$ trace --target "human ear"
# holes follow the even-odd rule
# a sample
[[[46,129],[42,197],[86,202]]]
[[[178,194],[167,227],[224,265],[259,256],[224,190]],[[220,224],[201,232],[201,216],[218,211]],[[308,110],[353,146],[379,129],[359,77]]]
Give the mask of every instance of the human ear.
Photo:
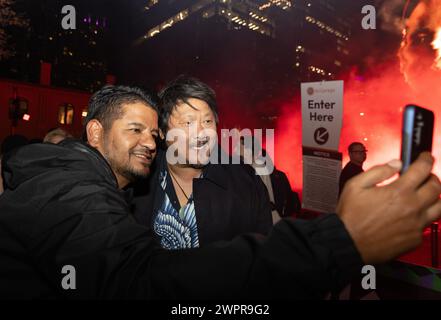
[[[87,140],[89,144],[93,147],[98,148],[100,147],[104,131],[104,129],[101,123],[97,120],[93,119],[88,122],[86,126]]]

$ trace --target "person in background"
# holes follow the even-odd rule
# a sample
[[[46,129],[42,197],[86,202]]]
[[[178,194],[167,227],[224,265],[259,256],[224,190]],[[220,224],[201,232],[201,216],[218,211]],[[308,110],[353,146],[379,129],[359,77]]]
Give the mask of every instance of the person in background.
[[[273,171],[268,175],[259,175],[267,189],[270,201],[272,212],[273,224],[276,224],[281,218],[286,217],[293,216],[298,213],[300,213],[301,205],[298,194],[292,190],[288,179],[285,173],[277,169],[273,163]],[[256,162],[257,158],[261,157],[265,158],[265,161],[273,161],[267,153],[265,149],[261,149],[260,142],[255,145],[256,139],[254,136],[250,136],[247,144],[245,136],[240,137],[239,153],[243,162],[249,164],[254,168],[260,166]]]
[[[349,145],[348,149],[348,153],[350,158],[350,160],[343,169],[340,176],[339,183],[339,196],[340,196],[347,181],[353,177],[365,171],[362,169],[363,164],[366,159],[367,150],[363,144],[359,142],[354,142]]]
[[[48,131],[43,140],[44,143],[50,143],[57,144],[67,138],[72,138],[72,135],[65,130],[61,128],[53,128]]]

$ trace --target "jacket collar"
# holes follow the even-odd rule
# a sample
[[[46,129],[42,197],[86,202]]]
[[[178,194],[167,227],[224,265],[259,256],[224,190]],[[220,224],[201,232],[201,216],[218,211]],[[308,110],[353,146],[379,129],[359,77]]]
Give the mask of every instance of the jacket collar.
[[[72,139],[66,139],[59,143],[60,147],[61,146],[76,150],[86,154],[92,159],[96,166],[100,170],[104,170],[105,174],[109,181],[113,183],[117,189],[119,189],[118,182],[116,177],[108,162],[104,157],[98,150],[84,142],[78,140]]]
[[[227,176],[224,165],[220,164],[208,164],[204,169],[204,178],[224,189],[228,189]]]

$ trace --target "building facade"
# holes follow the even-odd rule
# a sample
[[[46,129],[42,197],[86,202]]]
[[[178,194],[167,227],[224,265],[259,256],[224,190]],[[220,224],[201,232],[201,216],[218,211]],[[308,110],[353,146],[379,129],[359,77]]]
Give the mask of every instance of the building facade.
[[[306,1],[268,0],[151,0],[136,10],[136,45],[130,54],[138,70],[146,70],[145,74],[131,74],[122,78],[134,77],[137,82],[145,82],[149,85],[158,87],[180,74],[189,74],[200,78],[210,84],[218,93],[223,114],[241,109],[241,115],[275,120],[279,110],[273,107],[280,100],[290,99],[298,93],[301,82],[337,79],[345,70],[350,53],[348,44],[351,36],[350,24],[340,7],[336,8],[330,0]]]
[[[63,128],[78,138],[81,136],[83,120],[87,114],[87,107],[90,96],[90,93],[78,90],[64,89],[38,84],[34,84],[12,80],[0,79],[0,141],[10,134],[20,134],[25,136],[29,139],[39,138],[42,139],[49,129],[57,127]],[[18,109],[16,113],[17,118],[14,122],[13,115],[16,107]]]
[[[11,35],[16,43],[16,55],[10,59],[0,62],[0,77],[35,83],[39,82],[39,67],[41,60],[52,64],[52,81],[55,86],[71,88],[93,92],[103,85],[109,72],[108,62],[110,42],[109,21],[106,12],[106,6],[101,6],[93,2],[81,1],[75,1],[74,6],[76,14],[76,29],[70,30],[63,30],[61,23],[64,16],[61,11],[65,3],[58,0],[41,0],[37,1],[22,1],[19,10],[24,13],[29,21],[29,28],[25,30],[13,30]]]

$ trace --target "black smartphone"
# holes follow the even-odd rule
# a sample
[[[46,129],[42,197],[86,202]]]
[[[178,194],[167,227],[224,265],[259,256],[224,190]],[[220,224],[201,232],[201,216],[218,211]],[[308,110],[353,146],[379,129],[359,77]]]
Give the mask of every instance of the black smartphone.
[[[403,113],[402,137],[401,158],[403,165],[402,169],[400,173],[401,174],[405,172],[413,161],[416,160],[420,153],[426,151],[432,152],[432,146],[434,123],[434,113],[427,109],[414,105],[407,105]]]

